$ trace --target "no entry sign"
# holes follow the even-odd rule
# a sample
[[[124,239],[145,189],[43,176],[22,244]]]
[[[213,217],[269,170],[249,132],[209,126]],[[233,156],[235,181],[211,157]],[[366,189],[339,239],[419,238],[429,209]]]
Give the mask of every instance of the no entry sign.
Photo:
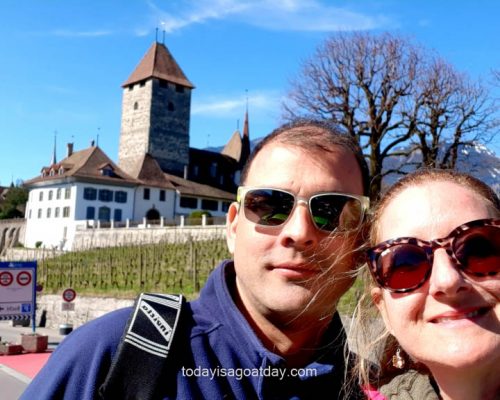
[[[10,286],[10,285],[13,281],[13,276],[11,272],[7,271],[2,271],[4,272],[0,272],[0,285],[3,286]]]
[[[76,297],[76,293],[74,289],[69,288],[64,290],[62,296],[64,301],[68,302],[72,302]]]
[[[32,276],[30,272],[26,271],[22,271],[20,272],[19,272],[16,278],[17,283],[21,286],[25,286],[30,284],[32,280]]]

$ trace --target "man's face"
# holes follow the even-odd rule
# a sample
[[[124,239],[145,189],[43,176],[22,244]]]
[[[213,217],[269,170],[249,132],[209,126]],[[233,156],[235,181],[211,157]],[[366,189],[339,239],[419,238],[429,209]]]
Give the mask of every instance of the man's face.
[[[345,275],[352,267],[352,260],[350,256],[340,258],[338,253],[348,253],[352,248],[352,235],[339,235],[334,238],[328,237],[328,233],[317,229],[312,220],[307,205],[299,203],[284,224],[277,226],[262,226],[248,220],[241,209],[234,202],[228,213],[228,245],[234,255],[237,291],[240,299],[247,312],[254,316],[261,316],[267,319],[278,319],[284,324],[299,316],[308,316],[316,319],[331,314],[339,297],[351,286],[353,280]],[[334,152],[315,154],[295,146],[272,143],[262,149],[253,161],[244,186],[249,186],[281,189],[306,198],[319,192],[339,192],[362,195],[362,181],[360,169],[353,154],[339,146]]]

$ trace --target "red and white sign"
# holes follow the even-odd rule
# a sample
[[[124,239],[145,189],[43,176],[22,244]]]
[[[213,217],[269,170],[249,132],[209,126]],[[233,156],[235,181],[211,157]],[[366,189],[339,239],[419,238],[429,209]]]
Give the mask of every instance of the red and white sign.
[[[12,273],[7,271],[2,271],[4,272],[0,272],[0,285],[3,286],[9,286],[13,281],[13,275]]]
[[[62,295],[64,301],[68,302],[72,302],[76,297],[76,293],[74,289],[68,288],[69,289],[65,289]]]
[[[16,278],[17,283],[21,286],[25,286],[30,284],[32,280],[32,276],[30,272],[26,271],[22,271],[20,272],[19,272]]]

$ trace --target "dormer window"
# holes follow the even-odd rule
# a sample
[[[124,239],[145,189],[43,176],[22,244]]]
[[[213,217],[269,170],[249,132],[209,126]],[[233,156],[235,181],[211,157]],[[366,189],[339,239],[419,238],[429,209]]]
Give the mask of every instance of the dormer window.
[[[55,172],[54,169],[51,169],[49,175],[51,176],[55,176]]]
[[[63,175],[65,171],[63,167],[61,166],[58,171],[59,176],[60,175]]]
[[[100,170],[102,176],[112,177],[116,176],[113,169],[110,165],[108,165],[104,167]]]

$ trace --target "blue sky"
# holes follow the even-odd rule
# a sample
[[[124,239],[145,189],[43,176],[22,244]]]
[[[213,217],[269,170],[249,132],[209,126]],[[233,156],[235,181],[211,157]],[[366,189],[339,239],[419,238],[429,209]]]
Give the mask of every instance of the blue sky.
[[[433,1],[373,0],[127,0],[75,1],[69,0],[1,0],[0,9],[0,185],[8,185],[12,180],[33,178],[42,167],[50,163],[56,131],[58,161],[64,156],[67,142],[74,142],[76,151],[85,148],[99,135],[99,145],[113,160],[117,160],[121,112],[122,85],[155,39],[155,29],[159,28],[158,40],[162,42],[165,29],[165,43],[189,79],[196,87],[192,95],[191,147],[200,147],[224,145],[238,126],[242,127],[248,90],[251,138],[264,136],[280,123],[281,101],[289,88],[289,83],[299,72],[301,62],[310,57],[324,39],[338,31],[362,30],[376,33],[387,31],[406,36],[428,49],[433,49],[457,68],[474,78],[488,81],[491,68],[500,69],[500,2],[475,0]],[[500,137],[491,146],[500,155]]]

